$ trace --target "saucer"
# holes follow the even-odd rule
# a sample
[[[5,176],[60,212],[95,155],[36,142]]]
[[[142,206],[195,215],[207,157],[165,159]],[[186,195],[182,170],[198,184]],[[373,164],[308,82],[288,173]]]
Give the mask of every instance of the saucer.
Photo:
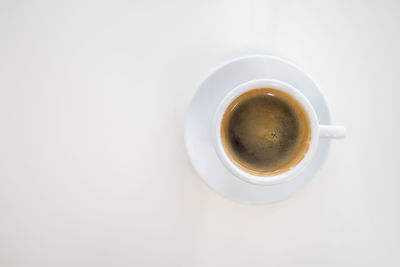
[[[255,79],[276,79],[292,85],[304,94],[311,103],[317,113],[319,124],[331,125],[330,111],[325,96],[309,75],[290,62],[277,57],[265,55],[249,55],[230,60],[213,70],[200,84],[191,102],[187,113],[184,133],[187,152],[196,171],[208,186],[216,192],[227,198],[241,203],[254,204],[263,204],[278,201],[287,198],[303,187],[316,173],[325,161],[329,149],[330,139],[320,139],[317,151],[312,162],[308,165],[304,171],[294,178],[284,183],[272,185],[257,185],[246,182],[236,177],[227,170],[216,154],[212,141],[213,118],[218,105],[228,92],[240,84]]]

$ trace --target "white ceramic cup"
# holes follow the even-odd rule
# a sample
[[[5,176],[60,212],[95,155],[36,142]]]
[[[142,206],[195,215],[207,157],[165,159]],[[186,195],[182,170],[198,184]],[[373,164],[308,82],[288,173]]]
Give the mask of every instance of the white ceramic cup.
[[[262,185],[271,185],[284,182],[295,177],[304,170],[307,165],[311,162],[317,149],[320,138],[328,138],[341,139],[345,137],[346,131],[343,126],[324,125],[320,125],[315,111],[313,107],[306,97],[298,90],[292,86],[284,82],[270,79],[259,79],[246,82],[236,87],[227,94],[220,103],[216,111],[214,121],[214,144],[216,152],[218,156],[224,165],[232,174],[246,182]],[[309,120],[311,131],[311,135],[308,150],[301,161],[296,165],[286,172],[271,176],[259,176],[246,172],[235,165],[226,153],[221,140],[221,122],[224,114],[229,105],[239,96],[248,91],[260,88],[270,88],[279,90],[290,95],[300,103],[307,115]]]

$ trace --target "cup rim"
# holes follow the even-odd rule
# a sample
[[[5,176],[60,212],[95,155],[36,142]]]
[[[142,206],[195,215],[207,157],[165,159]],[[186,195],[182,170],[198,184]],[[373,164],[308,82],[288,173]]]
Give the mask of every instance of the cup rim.
[[[306,97],[301,92],[291,85],[282,81],[274,79],[256,79],[240,84],[227,93],[218,106],[214,116],[214,148],[219,158],[227,169],[235,176],[246,182],[259,185],[272,185],[285,182],[295,177],[304,170],[306,166],[310,163],[317,149],[319,138],[319,127],[317,115],[313,107]],[[222,119],[225,112],[228,107],[236,98],[244,93],[259,88],[270,88],[279,90],[284,92],[295,98],[303,108],[309,120],[311,131],[309,147],[303,158],[298,164],[287,171],[273,176],[259,176],[246,172],[233,163],[226,153],[221,140],[220,132]]]

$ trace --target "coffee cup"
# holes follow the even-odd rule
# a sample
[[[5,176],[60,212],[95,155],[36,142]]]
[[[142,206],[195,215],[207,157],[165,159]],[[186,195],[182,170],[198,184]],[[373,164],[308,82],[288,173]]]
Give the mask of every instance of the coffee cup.
[[[329,125],[320,125],[315,110],[308,99],[301,92],[291,85],[282,81],[270,79],[258,79],[243,83],[229,91],[219,104],[214,116],[213,138],[215,151],[223,164],[233,175],[246,182],[259,185],[272,185],[286,182],[296,177],[310,164],[316,153],[320,138],[341,139],[345,137],[346,131],[343,126]],[[258,170],[258,165],[265,166],[274,165],[273,161],[277,163],[278,168],[271,171]],[[292,114],[303,114],[304,119],[292,119]],[[249,135],[252,139],[255,135],[258,140],[240,140],[244,138],[249,139]],[[257,131],[262,134],[258,137],[253,131]],[[232,144],[237,145],[238,149],[229,146]],[[268,127],[272,123],[277,127]],[[245,147],[250,141],[251,147]],[[261,120],[264,116],[268,121]],[[287,131],[294,131],[290,135]],[[278,100],[283,97],[287,100]],[[254,165],[252,160],[259,164]],[[268,110],[273,110],[270,115]],[[276,111],[281,113],[272,114]],[[258,118],[253,120],[252,116]],[[239,152],[231,152],[235,150]]]

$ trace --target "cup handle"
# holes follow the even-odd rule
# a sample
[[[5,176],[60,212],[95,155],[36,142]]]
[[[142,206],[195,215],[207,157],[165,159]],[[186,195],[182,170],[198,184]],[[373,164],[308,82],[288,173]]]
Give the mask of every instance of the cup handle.
[[[327,125],[319,125],[320,133],[320,137],[323,138],[342,139],[344,138],[346,134],[346,130],[343,126]]]

